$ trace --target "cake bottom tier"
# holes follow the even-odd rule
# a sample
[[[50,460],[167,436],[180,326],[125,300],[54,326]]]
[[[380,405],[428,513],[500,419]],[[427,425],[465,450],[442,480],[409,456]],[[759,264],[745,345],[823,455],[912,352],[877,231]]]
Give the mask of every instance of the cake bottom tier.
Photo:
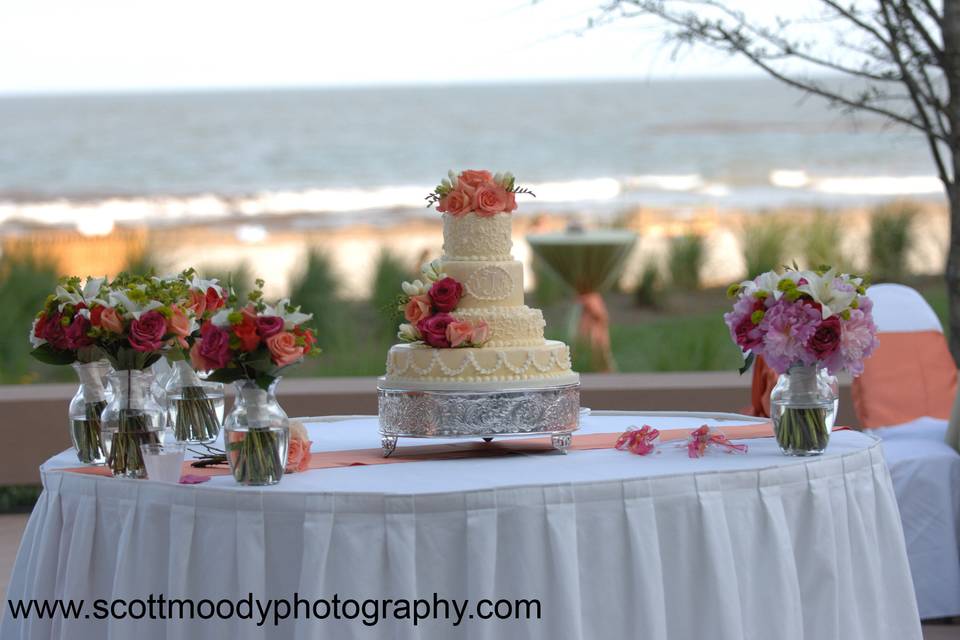
[[[452,390],[474,391],[519,388],[528,388],[577,383],[580,377],[571,370],[569,346],[559,341],[546,341],[539,345],[518,347],[437,349],[421,344],[395,344],[388,353],[386,375],[381,382],[382,386],[399,389]]]

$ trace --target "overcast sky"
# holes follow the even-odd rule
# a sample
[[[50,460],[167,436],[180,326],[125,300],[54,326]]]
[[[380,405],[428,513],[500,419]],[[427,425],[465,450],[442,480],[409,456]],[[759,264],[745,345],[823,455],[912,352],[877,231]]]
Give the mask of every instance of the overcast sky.
[[[431,83],[573,79],[690,77],[722,74],[741,75],[753,72],[747,63],[715,54],[693,53],[671,63],[671,47],[662,43],[662,26],[630,20],[579,37],[571,32],[582,28],[601,0],[429,0],[1,0],[0,5],[0,93],[238,87],[370,85],[388,83]],[[760,0],[745,0],[739,4],[758,10],[771,3]]]

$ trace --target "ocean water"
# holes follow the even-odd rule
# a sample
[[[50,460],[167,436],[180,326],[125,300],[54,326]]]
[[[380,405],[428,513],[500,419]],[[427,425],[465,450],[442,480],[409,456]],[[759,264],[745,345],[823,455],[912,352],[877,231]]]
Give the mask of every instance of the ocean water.
[[[450,167],[510,170],[538,194],[534,204],[524,202],[524,211],[575,209],[603,213],[643,204],[661,206],[773,207],[788,204],[844,205],[900,196],[940,198],[941,191],[922,137],[875,117],[845,115],[768,79],[341,89],[272,90],[122,95],[86,95],[0,98],[0,224],[32,223],[73,226],[91,234],[109,231],[115,224],[145,220],[158,224],[229,217],[252,218],[304,213],[337,224],[383,212],[424,215],[423,197]]]

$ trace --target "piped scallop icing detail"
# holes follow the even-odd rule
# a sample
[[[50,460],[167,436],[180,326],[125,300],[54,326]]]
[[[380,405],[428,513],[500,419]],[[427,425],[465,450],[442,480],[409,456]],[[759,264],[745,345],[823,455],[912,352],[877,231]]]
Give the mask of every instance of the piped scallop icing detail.
[[[510,214],[503,213],[488,217],[482,217],[472,212],[461,216],[453,216],[449,214],[443,214],[444,260],[457,261],[471,260],[476,261],[511,261],[512,235],[512,218]]]
[[[412,345],[397,345],[390,350],[387,362],[387,378],[397,380],[479,381],[487,382],[501,380],[526,380],[547,378],[571,373],[570,366],[569,350],[565,344],[552,341],[536,347],[496,349],[483,348],[449,349],[434,349],[429,347]]]

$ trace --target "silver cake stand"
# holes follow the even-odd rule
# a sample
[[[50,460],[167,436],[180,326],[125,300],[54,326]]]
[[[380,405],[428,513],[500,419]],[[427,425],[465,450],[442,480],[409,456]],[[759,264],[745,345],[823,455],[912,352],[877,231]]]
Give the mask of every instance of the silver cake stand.
[[[482,438],[488,442],[494,438],[545,435],[551,436],[551,445],[563,454],[570,445],[572,432],[579,428],[579,383],[537,388],[470,392],[447,390],[415,390],[392,387],[381,377],[378,387],[379,409],[379,424],[384,457],[388,456],[396,449],[398,438]]]

